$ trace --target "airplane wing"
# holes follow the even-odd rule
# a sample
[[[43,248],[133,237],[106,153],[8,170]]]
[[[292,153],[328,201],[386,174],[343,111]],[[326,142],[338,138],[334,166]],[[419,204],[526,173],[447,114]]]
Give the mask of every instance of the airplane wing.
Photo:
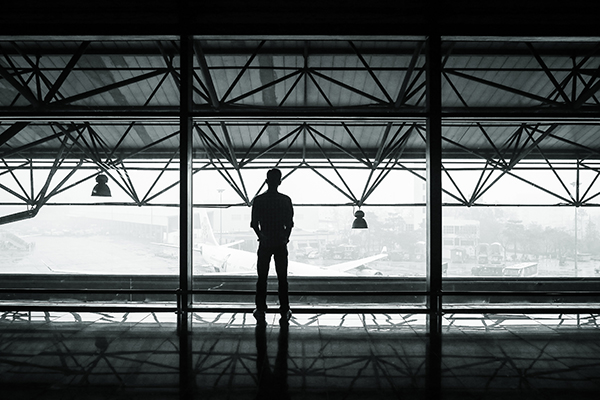
[[[381,253],[368,257],[360,259],[327,266],[321,266],[292,261],[289,262],[288,272],[290,275],[303,276],[356,276],[356,274],[347,272],[353,269],[363,266],[368,263],[387,257],[387,249],[384,247]]]
[[[176,244],[164,243],[155,242],[151,242],[151,244],[160,246],[173,248],[178,249],[180,248],[180,246]],[[202,250],[199,248],[194,248],[191,250],[202,253]]]
[[[332,269],[341,272],[345,272],[359,267],[371,262],[387,257],[387,252],[385,248],[384,248],[381,253],[368,257],[356,260],[352,260],[347,262],[331,265],[323,268]]]

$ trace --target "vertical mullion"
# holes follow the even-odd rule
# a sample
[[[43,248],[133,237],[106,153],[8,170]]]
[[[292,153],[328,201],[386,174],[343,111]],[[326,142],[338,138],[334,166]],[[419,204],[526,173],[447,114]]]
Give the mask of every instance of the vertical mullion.
[[[427,389],[431,394],[430,398],[439,398],[441,391],[441,323],[442,301],[441,293],[442,287],[442,155],[442,118],[441,95],[442,58],[441,51],[441,37],[437,35],[428,36],[426,47],[427,76],[426,81],[427,121],[426,144],[427,203],[426,207],[427,245],[427,306],[428,310],[427,323],[429,338],[427,353]]]
[[[192,144],[193,140],[192,129],[192,72],[193,62],[192,37],[183,35],[181,39],[181,58],[180,129],[180,251],[180,287],[184,300],[182,306],[185,314],[191,303],[191,297],[187,291],[191,290],[192,270],[192,240],[193,236],[192,217],[193,210],[192,203]]]
[[[178,325],[179,340],[180,346],[179,353],[180,365],[180,398],[191,398],[192,367],[191,362],[191,316],[192,296],[190,292],[192,288],[192,241],[193,237],[192,170],[193,141],[192,130],[192,105],[193,93],[192,89],[193,75],[193,37],[183,34],[180,38],[180,74],[181,78],[180,93],[180,183],[179,228],[180,233],[179,274]]]
[[[432,36],[428,38],[427,99],[428,108],[427,117],[427,142],[426,146],[427,180],[427,282],[429,294],[430,328],[437,332],[440,328],[437,324],[441,310],[439,299],[442,287],[442,259],[441,255],[442,245],[442,214],[441,197],[442,159],[441,94],[441,38]]]

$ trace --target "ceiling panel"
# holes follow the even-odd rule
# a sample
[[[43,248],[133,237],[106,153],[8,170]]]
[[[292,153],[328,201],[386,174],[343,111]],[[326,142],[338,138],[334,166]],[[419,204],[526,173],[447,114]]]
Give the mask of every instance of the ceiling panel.
[[[194,43],[194,103],[197,123],[240,155],[249,151],[255,156],[266,152],[278,158],[286,154],[316,157],[378,157],[393,136],[398,139],[414,122],[419,126],[402,143],[402,158],[424,154],[425,62],[423,39],[352,40],[275,38],[260,39],[197,38]],[[177,150],[178,140],[161,140],[173,131],[160,125],[143,123],[136,115],[147,116],[149,121],[162,116],[176,125],[179,100],[178,43],[167,38],[139,39],[93,37],[85,40],[28,40],[16,38],[0,40],[0,123],[0,135],[6,131],[0,153],[11,154],[24,145],[29,153],[47,156],[60,147],[61,140],[44,141],[72,122],[69,118],[60,119],[60,113],[78,113],[77,123],[84,123],[86,115],[108,147],[117,145],[129,151],[151,147],[153,156],[169,157]],[[540,120],[544,127],[559,123],[538,145],[543,152],[530,152],[529,157],[539,157],[546,152],[557,157],[579,156],[586,149],[599,148],[596,117],[600,103],[595,94],[599,87],[600,42],[592,40],[579,41],[471,40],[443,41],[442,105],[445,117],[459,111],[460,116],[444,122],[445,154],[454,157],[481,152],[491,154],[515,136],[520,123],[536,136],[535,124]],[[39,111],[56,116],[45,124],[40,118],[14,135],[15,116]],[[102,124],[96,118],[110,120],[124,112],[132,112],[140,122],[124,132],[133,120],[118,116],[121,125]],[[591,116],[582,123],[563,117],[574,110]],[[545,112],[542,120],[530,117],[540,111]],[[56,95],[50,100],[47,95],[56,84]],[[213,86],[218,105],[210,99]],[[300,133],[285,138],[294,128]],[[554,122],[552,112],[560,114]]]

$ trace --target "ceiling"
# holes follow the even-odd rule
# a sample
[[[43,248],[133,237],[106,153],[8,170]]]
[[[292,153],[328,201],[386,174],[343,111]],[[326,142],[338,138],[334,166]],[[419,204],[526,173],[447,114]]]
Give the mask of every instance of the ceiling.
[[[72,168],[77,159],[106,171],[130,160],[172,160],[178,156],[180,138],[181,56],[193,58],[192,90],[193,158],[207,161],[210,168],[240,170],[263,160],[295,160],[294,166],[312,168],[313,160],[328,168],[350,160],[367,170],[402,168],[413,159],[423,164],[426,155],[427,109],[427,79],[441,81],[442,154],[445,160],[473,160],[502,171],[510,171],[526,160],[551,165],[550,160],[571,160],[595,172],[600,150],[600,37],[596,36],[595,6],[544,2],[544,6],[511,2],[475,8],[470,2],[371,2],[371,8],[350,0],[342,7],[320,2],[271,6],[266,2],[223,2],[219,4],[146,2],[144,8],[125,1],[72,6],[70,1],[33,2],[9,4],[0,18],[0,155],[6,167],[3,177],[34,160],[44,160],[55,169]],[[428,78],[426,53],[428,37],[441,37],[439,72]],[[193,37],[190,49],[181,50],[181,37]],[[20,196],[21,200],[32,204],[37,196]],[[364,199],[353,199],[353,203],[361,205]]]
[[[258,157],[268,153],[274,157],[317,157],[344,158],[362,154],[369,159],[387,156],[422,158],[425,153],[426,92],[425,37],[368,39],[350,38],[300,40],[221,38],[200,37],[194,39],[193,108],[198,155],[209,146],[217,152]],[[61,145],[61,134],[86,136],[111,155],[169,158],[178,147],[179,89],[179,42],[177,37],[27,38],[14,36],[0,41],[0,153],[4,158],[23,157],[23,150],[33,157],[52,157]],[[600,41],[584,38],[572,39],[490,38],[442,39],[441,97],[445,156],[450,158],[493,157],[529,142],[533,146],[525,157],[593,158],[598,156],[597,114],[600,108],[597,92],[600,87]]]

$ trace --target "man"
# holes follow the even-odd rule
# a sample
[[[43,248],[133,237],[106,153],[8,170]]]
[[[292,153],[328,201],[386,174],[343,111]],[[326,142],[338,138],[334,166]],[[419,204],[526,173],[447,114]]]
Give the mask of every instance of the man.
[[[258,281],[257,279],[254,317],[260,322],[264,322],[267,306],[266,302],[267,292],[267,280],[271,256],[274,260],[278,279],[279,311],[283,320],[290,320],[291,312],[289,307],[287,274],[288,264],[288,255],[287,246],[293,225],[293,206],[290,198],[277,190],[281,182],[281,171],[277,169],[272,169],[267,172],[266,182],[268,186],[267,191],[254,199],[252,209],[251,226],[258,237],[259,243],[257,254],[257,263]]]

